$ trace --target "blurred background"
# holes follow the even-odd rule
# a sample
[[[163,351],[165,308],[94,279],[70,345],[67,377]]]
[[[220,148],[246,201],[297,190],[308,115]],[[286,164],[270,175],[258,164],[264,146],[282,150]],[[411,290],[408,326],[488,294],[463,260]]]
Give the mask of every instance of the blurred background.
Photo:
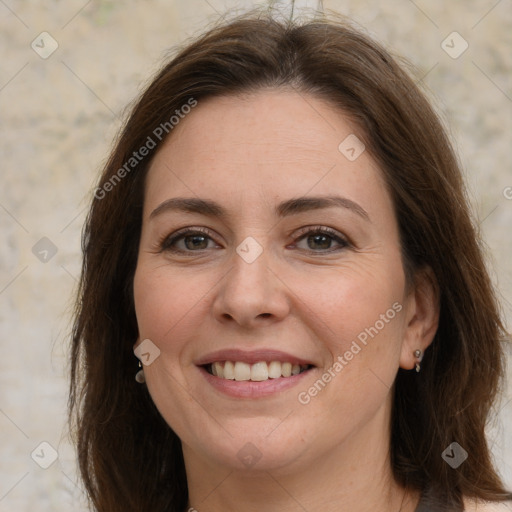
[[[0,0],[0,38],[3,56],[0,66],[0,349],[0,512],[87,510],[76,472],[74,451],[67,438],[66,416],[70,315],[81,264],[80,233],[97,177],[121,125],[126,106],[133,101],[171,50],[204,30],[228,11],[233,14],[255,6],[281,2],[210,0],[154,0],[136,1],[80,0],[33,2],[26,0]],[[297,1],[296,14],[303,5],[336,11],[351,18],[395,54],[403,56],[414,65],[416,79],[425,88],[448,127],[464,168],[475,214],[487,247],[489,268],[503,300],[503,312],[509,332],[512,328],[512,9],[511,0],[392,0],[385,2],[354,0],[325,0],[321,2]],[[488,431],[497,465],[509,488],[512,488],[512,375],[509,369],[508,389],[496,407],[497,418]]]

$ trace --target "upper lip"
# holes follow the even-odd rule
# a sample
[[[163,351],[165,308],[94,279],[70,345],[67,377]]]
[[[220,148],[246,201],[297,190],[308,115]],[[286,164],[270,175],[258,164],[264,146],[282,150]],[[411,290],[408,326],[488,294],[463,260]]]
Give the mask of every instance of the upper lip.
[[[223,362],[227,361],[238,362],[244,362],[248,364],[253,364],[264,361],[269,362],[273,361],[286,362],[301,365],[314,365],[311,361],[280,351],[272,349],[263,349],[248,351],[233,348],[215,351],[200,357],[195,363],[198,367],[216,362]]]

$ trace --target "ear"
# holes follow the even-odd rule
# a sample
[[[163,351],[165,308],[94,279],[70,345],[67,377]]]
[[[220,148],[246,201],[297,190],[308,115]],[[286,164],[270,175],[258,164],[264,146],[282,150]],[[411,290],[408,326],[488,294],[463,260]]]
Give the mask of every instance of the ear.
[[[414,282],[406,300],[406,313],[405,328],[403,337],[400,361],[400,367],[404,369],[413,369],[418,360],[414,355],[415,350],[419,349],[423,354],[433,340],[439,324],[440,302],[439,286],[435,276],[430,266],[417,271],[414,277]]]
[[[138,336],[133,346],[133,350],[135,350],[140,343],[140,336]]]

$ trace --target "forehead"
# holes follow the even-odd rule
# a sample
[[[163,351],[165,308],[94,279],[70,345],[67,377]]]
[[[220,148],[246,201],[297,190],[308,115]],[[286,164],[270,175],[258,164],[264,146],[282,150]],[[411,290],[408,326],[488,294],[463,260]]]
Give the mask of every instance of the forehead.
[[[149,170],[146,184],[145,211],[170,197],[187,196],[214,197],[237,209],[242,198],[245,205],[271,207],[278,201],[292,197],[336,193],[352,195],[354,199],[373,194],[375,202],[389,203],[380,171],[366,150],[355,159],[351,158],[362,150],[362,144],[358,140],[355,128],[343,112],[325,101],[309,95],[288,90],[263,90],[249,95],[217,97],[201,101],[174,129],[156,155]]]

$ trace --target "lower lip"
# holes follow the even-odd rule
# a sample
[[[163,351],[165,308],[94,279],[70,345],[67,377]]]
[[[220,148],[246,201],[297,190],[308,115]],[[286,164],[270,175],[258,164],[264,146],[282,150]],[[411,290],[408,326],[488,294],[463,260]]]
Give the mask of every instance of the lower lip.
[[[201,373],[207,381],[210,384],[217,390],[226,395],[237,398],[258,398],[267,397],[284,391],[296,385],[307,375],[313,370],[311,369],[307,370],[299,374],[288,377],[283,377],[276,379],[270,379],[263,381],[237,381],[220,378],[212,375],[203,367],[198,367]]]

